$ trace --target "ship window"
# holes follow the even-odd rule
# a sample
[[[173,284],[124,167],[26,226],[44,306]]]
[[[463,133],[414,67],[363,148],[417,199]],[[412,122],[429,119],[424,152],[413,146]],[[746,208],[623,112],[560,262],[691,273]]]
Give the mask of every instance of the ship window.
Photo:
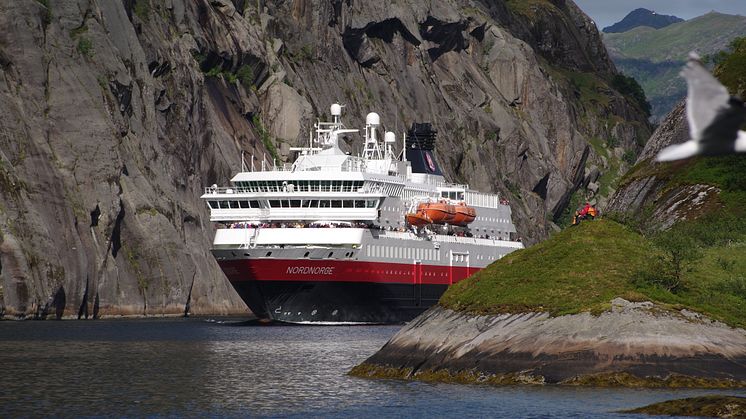
[[[241,208],[250,208],[250,206],[249,201],[245,201],[241,200],[243,201],[239,201],[240,207]]]
[[[310,205],[308,205],[312,208],[318,208],[319,206],[319,200],[310,200]]]
[[[336,192],[340,192],[342,189],[342,181],[333,181],[333,188],[332,190]]]
[[[332,258],[333,256],[333,252],[330,252],[328,256],[328,258]]]
[[[338,200],[332,200],[331,203],[331,207],[334,208],[341,208],[342,206],[342,201]]]
[[[214,209],[218,209],[219,207],[219,205],[217,201],[208,201],[210,208]]]
[[[250,200],[249,203],[251,208],[260,208],[259,202],[255,200]]]
[[[365,208],[365,200],[354,200],[355,208]]]
[[[270,257],[272,253],[271,251],[266,253],[266,257]]]
[[[331,190],[332,181],[321,181],[321,191],[323,192],[327,192]]]
[[[322,208],[328,208],[330,205],[330,201],[328,200],[321,200],[319,201],[320,205],[318,205]]]
[[[367,202],[366,207],[369,208],[376,208],[378,204],[378,200],[374,199],[368,199]]]
[[[269,200],[269,206],[272,208],[281,208],[281,201],[279,200]]]
[[[301,200],[290,200],[290,207],[293,208],[297,208],[301,206]]]
[[[220,208],[223,209],[229,209],[229,202],[227,201],[220,201]]]
[[[345,200],[343,201],[342,201],[344,209],[345,208],[353,208],[354,206],[354,201],[350,200]]]
[[[305,258],[309,257],[310,252],[305,252],[304,257]]]
[[[464,200],[464,193],[462,192],[457,192],[457,199],[460,200]]]
[[[446,191],[442,191],[441,193],[441,197],[447,198],[448,196],[448,192]]]

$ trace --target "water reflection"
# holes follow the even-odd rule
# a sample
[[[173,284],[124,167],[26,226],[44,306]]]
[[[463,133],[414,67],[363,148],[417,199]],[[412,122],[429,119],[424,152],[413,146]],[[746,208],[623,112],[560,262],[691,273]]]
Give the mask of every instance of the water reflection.
[[[348,377],[345,373],[380,347],[399,329],[395,326],[348,327],[267,327],[242,324],[209,322],[202,319],[169,319],[165,320],[113,320],[89,322],[0,322],[0,364],[3,378],[0,387],[0,417],[37,416],[254,416],[273,415],[307,417],[349,416],[360,417],[402,416],[515,417],[614,417],[609,412],[669,399],[710,393],[697,390],[677,391],[625,390],[548,387],[487,387],[366,380]]]

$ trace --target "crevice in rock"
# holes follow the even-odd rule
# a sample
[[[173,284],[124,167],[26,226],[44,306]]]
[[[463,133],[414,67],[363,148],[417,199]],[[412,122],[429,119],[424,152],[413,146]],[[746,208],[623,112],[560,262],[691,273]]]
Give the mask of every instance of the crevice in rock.
[[[94,320],[99,318],[99,308],[100,304],[99,293],[97,292],[94,300],[93,311],[93,318]]]
[[[126,164],[123,164],[122,169],[122,174],[125,176],[129,176],[128,168],[127,168]]]
[[[332,27],[336,26],[338,24],[341,17],[343,4],[346,3],[349,8],[351,5],[351,0],[330,0],[332,8],[332,16],[329,22],[329,26]]]
[[[1,50],[0,51],[0,67],[3,71],[7,71],[12,67],[13,63],[11,59]]]
[[[91,227],[96,227],[100,218],[101,212],[99,205],[100,204],[97,204],[93,211],[90,212],[91,221],[90,226]]]
[[[486,31],[486,27],[487,23],[486,22],[472,30],[469,34],[477,40],[477,41],[481,42],[485,39],[484,38]]]
[[[575,171],[573,176],[572,185],[558,201],[552,210],[552,219],[556,222],[560,219],[564,211],[569,204],[572,196],[580,187],[584,178],[586,163],[590,153],[590,146],[586,145],[582,155],[578,163],[575,168]]]
[[[112,80],[109,84],[111,90],[117,100],[119,106],[119,110],[122,116],[133,116],[133,110],[131,102],[132,96],[132,86],[119,83],[117,80]]]
[[[429,16],[426,20],[420,23],[420,34],[423,39],[430,41],[438,45],[438,47],[429,48],[428,52],[432,61],[436,61],[439,57],[448,52],[453,51],[457,52],[468,48],[469,42],[463,35],[463,31],[467,29],[468,25],[468,21],[450,22],[445,22],[431,16]]]
[[[148,68],[150,73],[153,78],[158,78],[169,73],[171,69],[171,64],[167,61],[160,63],[154,60],[148,64]]]
[[[421,42],[406,27],[398,18],[390,18],[379,22],[371,22],[361,28],[357,28],[347,27],[342,35],[343,46],[350,56],[362,66],[368,68],[370,67],[381,59],[373,48],[369,41],[370,38],[376,39],[380,39],[387,43],[393,42],[395,34],[399,34],[406,41],[415,46],[419,46]]]
[[[532,191],[540,196],[542,200],[546,200],[547,194],[548,185],[548,181],[551,173],[547,173],[534,187]]]
[[[112,257],[116,258],[119,251],[121,247],[121,231],[122,223],[124,219],[125,215],[125,208],[122,200],[120,198],[120,209],[115,220],[114,226],[111,237],[111,245]]]
[[[78,311],[78,315],[77,318],[80,319],[83,317],[86,319],[88,318],[88,301],[89,283],[89,279],[90,278],[86,277],[86,284],[81,304]]]
[[[55,317],[58,321],[62,318],[66,305],[66,294],[63,286],[60,286],[54,295],[53,299],[52,304],[55,308]]]
[[[244,13],[247,6],[247,0],[231,0],[233,4],[236,11],[242,16],[244,16]]]
[[[196,276],[196,270],[193,275],[193,277],[189,290],[186,302],[185,304],[184,317],[188,317],[190,312],[191,307],[191,298],[194,285]]]

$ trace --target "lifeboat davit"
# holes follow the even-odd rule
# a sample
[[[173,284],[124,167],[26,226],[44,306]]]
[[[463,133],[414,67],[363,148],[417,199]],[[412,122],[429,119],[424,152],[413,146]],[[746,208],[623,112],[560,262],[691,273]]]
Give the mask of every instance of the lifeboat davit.
[[[434,222],[423,212],[419,211],[415,213],[407,213],[405,216],[406,222],[410,225],[418,227],[431,224]]]
[[[449,223],[455,225],[464,226],[474,221],[476,217],[476,210],[472,207],[468,206],[463,202],[455,206],[455,211],[456,213],[454,217]]]
[[[445,202],[425,202],[419,204],[417,212],[420,213],[424,213],[428,218],[432,220],[432,223],[438,224],[451,223],[456,215],[456,210],[455,206]]]

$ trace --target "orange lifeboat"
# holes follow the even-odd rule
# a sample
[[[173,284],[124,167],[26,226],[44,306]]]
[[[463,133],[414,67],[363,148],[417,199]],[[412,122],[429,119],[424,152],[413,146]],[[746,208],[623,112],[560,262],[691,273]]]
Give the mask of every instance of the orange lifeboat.
[[[432,224],[433,221],[422,211],[419,211],[415,213],[407,213],[405,216],[406,222],[410,225],[418,227],[425,225]]]
[[[455,206],[444,202],[425,202],[419,204],[417,211],[419,213],[424,212],[424,214],[436,224],[450,223],[456,215],[456,211]]]
[[[454,217],[449,223],[455,225],[464,226],[474,221],[476,217],[476,210],[462,202],[461,204],[455,206],[455,211],[456,213]]]

